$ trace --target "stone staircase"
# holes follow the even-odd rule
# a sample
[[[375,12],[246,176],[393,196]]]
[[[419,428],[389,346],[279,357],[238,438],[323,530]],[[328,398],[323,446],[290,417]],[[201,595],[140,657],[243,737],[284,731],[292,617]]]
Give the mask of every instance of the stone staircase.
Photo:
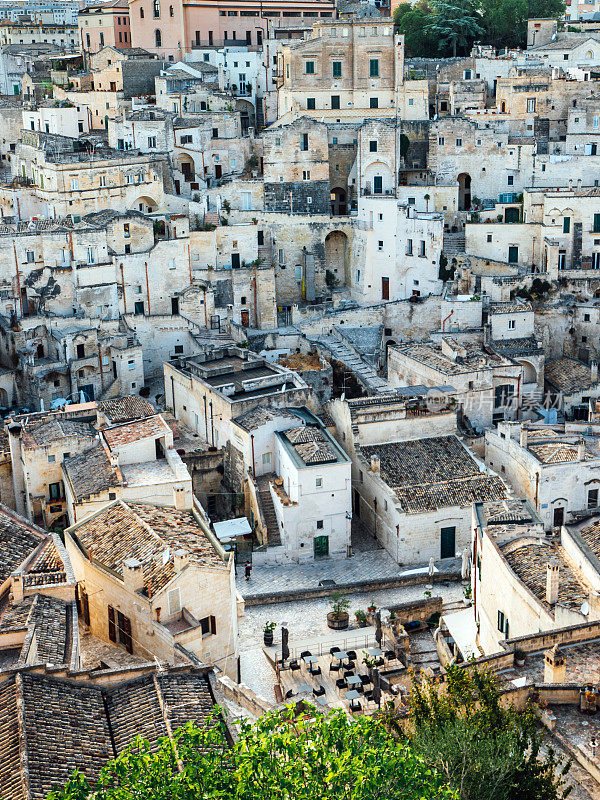
[[[309,340],[321,345],[328,349],[334,359],[345,365],[356,377],[359,382],[369,391],[376,394],[389,391],[389,387],[387,381],[378,375],[375,369],[348,347],[344,342],[332,335],[322,335],[317,337],[307,336]]]
[[[101,401],[103,401],[116,398],[120,396],[121,392],[121,385],[120,380],[116,379],[100,394],[101,395],[95,399]]]
[[[267,547],[276,547],[282,544],[278,525],[270,489],[270,481],[273,475],[264,475],[256,478],[256,482],[258,489],[258,496],[264,521],[267,528]]]
[[[220,217],[218,211],[206,211],[204,214],[204,225],[209,225],[220,226]]]
[[[443,250],[446,255],[451,255],[465,253],[465,236],[464,232],[445,232],[443,239]]]

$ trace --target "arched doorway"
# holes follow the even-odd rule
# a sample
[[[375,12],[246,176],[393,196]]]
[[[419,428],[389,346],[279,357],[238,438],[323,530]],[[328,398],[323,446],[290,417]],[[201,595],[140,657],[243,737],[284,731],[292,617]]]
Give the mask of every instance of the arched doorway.
[[[183,174],[185,182],[190,182],[195,180],[195,164],[193,159],[190,155],[186,154],[181,154],[179,161],[179,169]]]
[[[342,283],[347,282],[346,268],[348,245],[348,239],[345,233],[341,231],[332,231],[327,236],[325,240],[325,252],[326,278],[330,284],[336,282]]]
[[[143,213],[152,213],[156,211],[158,207],[156,202],[151,198],[147,196],[142,196],[135,201],[131,206],[132,210],[139,211]]]
[[[347,198],[346,191],[341,188],[334,188],[331,192],[331,212],[333,216],[343,216],[347,215]]]
[[[471,176],[467,173],[462,173],[458,175],[459,193],[459,211],[469,210],[471,205]]]
[[[0,407],[4,408],[8,408],[9,407],[9,403],[8,394],[6,390],[2,388],[0,388]]]

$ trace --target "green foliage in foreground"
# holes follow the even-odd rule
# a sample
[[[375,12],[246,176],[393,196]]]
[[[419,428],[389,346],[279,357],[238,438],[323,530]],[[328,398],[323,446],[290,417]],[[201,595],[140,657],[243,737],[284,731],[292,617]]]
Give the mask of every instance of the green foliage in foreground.
[[[462,800],[564,800],[572,790],[566,784],[566,776],[570,768],[570,762],[560,763],[551,747],[542,758],[541,751],[542,738],[532,704],[520,711],[511,706],[503,706],[496,677],[492,673],[467,670],[450,664],[447,668],[447,692],[441,695],[430,681],[414,685],[411,699],[411,713],[414,729],[411,739],[414,750],[432,767],[445,776],[448,782],[457,789]]]
[[[252,725],[244,722],[237,741],[229,748],[223,723],[216,714],[210,724],[200,729],[188,724],[176,733],[174,744],[167,738],[161,739],[159,749],[152,753],[148,741],[137,739],[131,747],[103,769],[98,781],[92,785],[80,772],[75,774],[64,789],[52,792],[47,800],[212,800],[453,800],[459,796],[412,750],[406,739],[392,735],[382,720],[366,717],[349,720],[341,710],[325,716],[315,711],[311,719],[296,719],[292,710],[269,713]]]

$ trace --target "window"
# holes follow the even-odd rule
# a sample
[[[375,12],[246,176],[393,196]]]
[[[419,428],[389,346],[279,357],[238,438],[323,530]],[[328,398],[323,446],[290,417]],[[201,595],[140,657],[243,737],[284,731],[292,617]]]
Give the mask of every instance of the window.
[[[558,256],[558,270],[562,270],[566,269],[566,251],[564,250],[560,250]]]
[[[140,18],[144,19],[144,10],[141,6],[140,11]]]
[[[486,239],[488,243],[491,243],[493,239],[493,238],[492,234],[487,234],[487,235]]]
[[[371,78],[375,78],[379,77],[379,59],[370,59],[369,64],[369,75]]]
[[[462,138],[457,138],[456,141],[456,147],[462,147]]]
[[[169,15],[170,17],[174,17],[174,10],[173,5],[170,5],[169,8]]]
[[[308,151],[309,147],[309,137],[307,133],[303,133],[302,135],[301,133],[301,148],[300,146],[301,151]]]
[[[48,463],[55,463],[56,460],[56,456],[54,455],[48,455],[48,459],[47,457]]]
[[[88,247],[87,250],[87,264],[92,264],[96,263],[96,252],[94,247]]]
[[[116,643],[122,644],[129,653],[133,653],[131,629],[131,620],[120,612],[109,605],[108,608],[108,619],[109,639]]]
[[[600,233],[600,214],[596,213],[593,218],[593,232],[596,233]]]
[[[105,188],[107,185],[107,179],[105,175],[101,175],[100,177],[99,175],[99,186]]]
[[[315,98],[307,98],[307,110],[315,110],[316,105],[315,104]]]
[[[342,78],[342,61],[332,61],[332,78]]]
[[[143,301],[139,301],[134,303],[134,314],[137,315],[144,315],[144,303]]]
[[[504,632],[505,624],[505,617],[503,612],[499,610],[498,611],[498,616],[497,625],[498,629],[500,632]]]
[[[175,587],[177,588],[172,589],[167,592],[167,599],[168,603],[169,615],[178,615],[181,611],[181,596],[180,587]]]
[[[174,350],[176,355],[177,354],[183,354],[184,350],[184,349],[183,345],[175,345]]]
[[[514,319],[510,319],[509,321],[508,319],[508,329],[510,330],[514,330],[516,326],[516,322]]]
[[[441,137],[438,137],[438,146],[444,146],[445,140],[443,136],[439,136]]]
[[[378,142],[375,140],[370,140],[369,145],[369,151],[372,152],[377,152],[378,150]]]
[[[271,464],[271,459],[272,455],[271,452],[266,452],[262,454],[262,463],[263,467],[269,469]]]
[[[535,113],[536,107],[536,99],[534,98],[528,98],[527,101],[527,112],[530,113]]]
[[[79,359],[85,357],[85,345],[83,344],[78,344],[76,347],[77,358]]]
[[[109,492],[109,500],[115,500],[116,498],[116,493],[114,492]]]
[[[155,32],[155,47],[159,48],[162,47],[162,35],[160,29],[156,29]]]
[[[157,142],[156,137],[152,136],[148,138],[148,148],[156,148],[157,144]]]
[[[62,482],[56,482],[49,484],[49,498],[52,502],[52,500],[59,500],[63,497],[62,488]]]
[[[302,176],[303,174],[303,180],[306,181],[310,180],[310,171],[308,170],[303,170]]]
[[[563,233],[569,233],[570,231],[570,224],[571,220],[570,217],[564,217],[563,220]]]
[[[315,72],[315,68],[314,61],[306,61],[305,64],[305,74],[314,74]]]
[[[593,128],[597,130],[600,126],[600,115],[595,114],[597,115],[593,115]]]
[[[425,257],[426,253],[426,244],[425,240],[420,240],[419,251],[419,256],[421,257]]]
[[[370,97],[369,103],[371,109],[376,109],[379,107],[378,104],[378,98],[376,97]]]
[[[79,183],[78,179],[71,179],[70,184],[71,191],[75,191],[79,190]]]
[[[409,255],[413,255],[413,243],[412,239],[408,239],[407,241],[406,254]]]
[[[322,520],[317,520],[316,527],[320,530],[324,528],[324,521]]]
[[[340,96],[338,95],[332,95],[331,98],[331,108],[337,110],[341,109],[340,108]]]
[[[321,488],[322,486],[322,477],[317,477],[315,481],[316,488]]]
[[[160,0],[154,0],[153,5],[153,14],[154,18],[160,18]]]
[[[598,508],[598,496],[599,492],[598,487],[594,489],[589,489],[587,497],[587,509],[594,508]]]
[[[30,263],[34,262],[35,258],[35,255],[33,251],[27,251],[26,254],[26,260],[29,264]]]
[[[508,176],[507,177],[507,185],[509,186],[513,186],[514,184],[514,176],[510,175]]]
[[[216,635],[217,632],[216,627],[216,619],[213,615],[200,619],[200,624],[202,635],[203,637],[211,635]]]
[[[383,251],[384,247],[384,242],[383,240],[379,240],[378,243],[378,249],[379,251]]]

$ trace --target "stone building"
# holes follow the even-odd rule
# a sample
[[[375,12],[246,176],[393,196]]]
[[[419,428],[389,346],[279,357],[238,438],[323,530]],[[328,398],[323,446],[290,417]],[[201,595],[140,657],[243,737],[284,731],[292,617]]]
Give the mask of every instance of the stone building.
[[[143,503],[126,503],[117,499],[65,530],[65,542],[77,580],[80,603],[86,608],[91,632],[101,639],[115,643],[147,660],[160,659],[174,665],[181,646],[203,661],[216,664],[228,677],[237,677],[237,615],[233,555],[225,552],[208,526],[198,501],[189,509],[183,501],[174,509]]]
[[[528,499],[543,522],[545,529],[559,528],[574,514],[598,507],[600,482],[597,476],[599,454],[597,435],[586,435],[585,427],[573,430],[557,427],[539,428],[516,422],[499,424],[496,430],[485,431],[485,460],[487,465],[505,478],[520,496]]]
[[[94,54],[100,51],[105,47],[110,47],[116,50],[132,48],[129,8],[126,0],[108,0],[108,2],[92,3],[81,9],[78,15],[78,45],[88,60]]]

